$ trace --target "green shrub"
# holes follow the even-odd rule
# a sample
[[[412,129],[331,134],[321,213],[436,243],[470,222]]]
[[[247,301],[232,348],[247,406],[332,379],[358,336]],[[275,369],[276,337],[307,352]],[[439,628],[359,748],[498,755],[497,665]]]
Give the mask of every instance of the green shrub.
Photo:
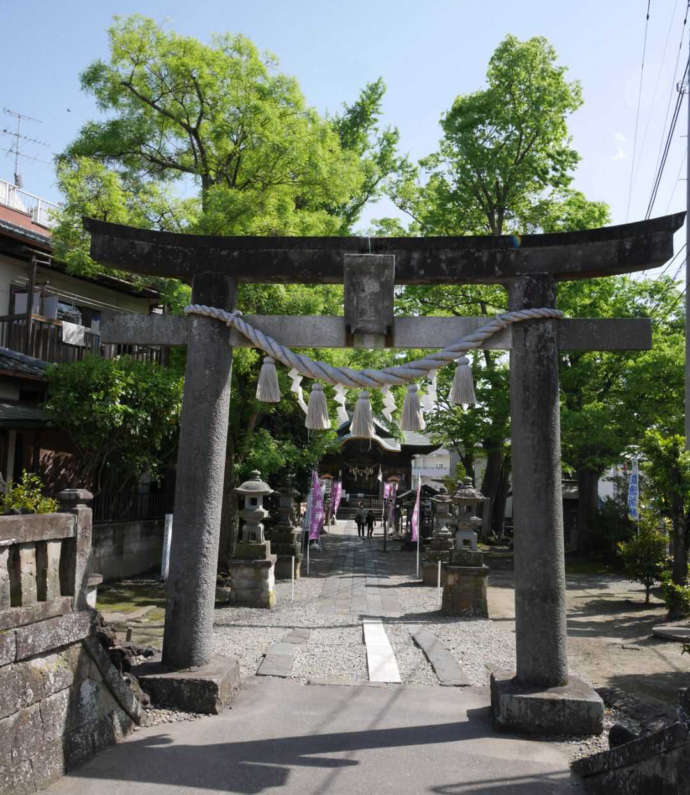
[[[690,586],[686,586],[674,584],[669,577],[663,580],[662,587],[665,604],[669,612],[669,618],[672,620],[680,619],[690,615]]]
[[[24,470],[21,479],[18,483],[8,482],[6,492],[0,499],[0,513],[13,512],[17,511],[23,513],[50,513],[58,511],[58,504],[56,500],[43,496],[43,484],[39,476],[35,474],[31,474]]]
[[[618,542],[618,549],[623,561],[624,570],[628,579],[643,584],[646,590],[645,603],[649,603],[650,589],[655,582],[661,580],[666,561],[667,538],[661,533],[648,527],[641,527],[638,535],[626,542]]]

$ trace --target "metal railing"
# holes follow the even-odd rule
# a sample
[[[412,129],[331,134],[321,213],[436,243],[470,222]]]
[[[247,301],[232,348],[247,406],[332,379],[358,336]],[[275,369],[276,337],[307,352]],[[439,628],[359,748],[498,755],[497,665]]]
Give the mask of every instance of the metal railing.
[[[36,195],[23,190],[15,185],[4,180],[0,180],[0,204],[1,204],[28,215],[34,223],[49,228],[55,227],[54,215],[60,206]]]
[[[164,491],[160,492],[143,494],[135,492],[101,493],[95,496],[93,502],[93,523],[121,522],[153,520],[163,518],[166,513],[172,513],[174,504],[174,491]]]

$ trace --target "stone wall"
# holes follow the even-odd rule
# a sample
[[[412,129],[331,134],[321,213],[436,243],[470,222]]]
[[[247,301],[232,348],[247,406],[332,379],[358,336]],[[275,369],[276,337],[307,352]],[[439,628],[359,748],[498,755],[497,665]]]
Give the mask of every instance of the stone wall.
[[[87,606],[87,568],[91,543],[91,512],[86,503],[90,493],[73,490],[60,493],[65,513],[0,517],[0,793],[33,793],[128,732],[140,717],[140,706],[92,634],[93,612]]]
[[[690,734],[687,726],[680,722],[661,730],[592,756],[578,760],[573,765],[573,770],[583,778],[587,791],[599,795],[649,795],[656,793],[673,795],[690,792]]]
[[[154,570],[160,572],[162,553],[164,524],[163,519],[122,522],[100,523],[94,526],[91,570],[99,572],[105,581],[134,576]]]

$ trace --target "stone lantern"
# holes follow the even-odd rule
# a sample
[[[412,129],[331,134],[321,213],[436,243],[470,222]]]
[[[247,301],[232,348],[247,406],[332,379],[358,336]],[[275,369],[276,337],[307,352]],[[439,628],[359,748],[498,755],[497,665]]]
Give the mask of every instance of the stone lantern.
[[[442,613],[447,615],[488,618],[487,587],[488,568],[484,563],[482,554],[477,548],[477,529],[481,524],[481,520],[477,515],[479,504],[485,500],[481,492],[473,488],[471,478],[466,478],[463,484],[456,490],[451,499],[455,506],[457,526],[456,535],[456,547],[450,563],[446,568],[446,577],[442,602]]]
[[[486,500],[480,491],[473,487],[471,478],[467,477],[461,486],[457,488],[451,498],[455,507],[455,511],[457,527],[455,537],[456,549],[468,548],[476,551],[478,538],[477,529],[482,525],[482,520],[477,514],[479,505]]]
[[[445,585],[445,571],[443,567],[449,562],[454,546],[454,537],[449,525],[454,524],[450,513],[452,505],[452,501],[445,488],[441,487],[438,494],[431,498],[433,513],[433,533],[427,550],[422,568],[423,585],[436,585],[438,577],[438,562],[442,563],[441,583]]]
[[[249,479],[233,490],[237,495],[243,498],[244,506],[239,513],[245,523],[242,534],[242,540],[237,544],[234,556],[229,565],[232,584],[231,601],[235,604],[269,608],[275,604],[275,572],[276,556],[271,554],[271,542],[264,539],[263,521],[269,513],[263,506],[264,497],[273,493],[273,489],[261,480],[259,470],[253,470]]]
[[[268,512],[263,506],[263,497],[273,493],[273,489],[268,484],[261,480],[259,470],[253,470],[249,479],[233,490],[235,493],[244,498],[244,509],[239,512],[241,517],[245,522],[242,537],[243,544],[258,544],[271,543],[265,541],[262,520],[269,516]]]
[[[294,568],[295,579],[299,579],[302,554],[300,534],[301,530],[295,521],[295,499],[299,494],[293,487],[290,480],[284,487],[278,489],[279,493],[278,522],[271,529],[270,535],[271,541],[271,548],[277,557],[275,575],[277,579],[290,579],[292,575],[292,560],[294,556]]]

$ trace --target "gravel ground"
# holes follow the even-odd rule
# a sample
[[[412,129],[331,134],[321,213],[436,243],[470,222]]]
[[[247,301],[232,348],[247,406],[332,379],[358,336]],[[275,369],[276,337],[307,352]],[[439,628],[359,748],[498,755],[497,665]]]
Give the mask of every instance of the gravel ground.
[[[447,618],[439,614],[440,595],[437,589],[422,586],[414,579],[415,557],[408,552],[390,551],[384,555],[380,549],[380,541],[371,544],[332,535],[323,541],[323,549],[312,557],[312,576],[299,579],[295,585],[295,599],[291,602],[291,584],[282,580],[276,583],[276,607],[271,611],[248,608],[224,608],[216,611],[216,652],[238,655],[243,676],[253,676],[270,645],[280,641],[291,628],[312,629],[308,645],[300,648],[293,667],[293,677],[301,681],[328,680],[356,683],[368,678],[361,623],[363,614],[380,615],[395,653],[403,684],[439,686],[437,677],[422,651],[414,643],[410,634],[423,626],[432,631],[460,662],[469,681],[472,685],[487,686],[489,670],[514,669],[514,638],[511,625],[482,620]],[[353,573],[352,561],[356,559],[362,567],[362,551],[366,556],[366,609],[359,601],[359,610],[348,599],[349,611],[324,599],[322,591],[336,551],[340,556],[339,571],[329,574],[339,578],[337,594],[348,593],[352,582],[361,581],[362,569]]]
[[[141,726],[142,728],[152,726],[199,719],[207,716],[197,713],[189,713],[171,709],[155,708],[148,708],[143,711]]]

